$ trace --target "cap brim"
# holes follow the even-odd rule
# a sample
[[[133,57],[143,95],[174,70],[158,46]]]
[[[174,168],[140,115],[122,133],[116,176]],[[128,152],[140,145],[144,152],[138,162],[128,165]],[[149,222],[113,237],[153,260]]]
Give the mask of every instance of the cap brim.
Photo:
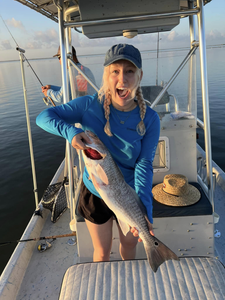
[[[174,196],[163,191],[163,183],[161,183],[152,188],[152,192],[154,199],[159,202],[165,205],[177,207],[186,206],[192,205],[196,203],[200,200],[201,196],[201,194],[198,189],[190,184],[188,184],[188,191],[185,195],[179,196]]]
[[[108,66],[113,63],[119,60],[127,60],[131,62],[133,64],[139,69],[141,69],[141,67],[142,67],[140,63],[137,62],[139,61],[134,60],[136,59],[130,58],[129,57],[122,55],[118,55],[120,56],[115,56],[114,58],[109,60],[109,61],[106,62],[108,63],[104,63],[104,67]]]

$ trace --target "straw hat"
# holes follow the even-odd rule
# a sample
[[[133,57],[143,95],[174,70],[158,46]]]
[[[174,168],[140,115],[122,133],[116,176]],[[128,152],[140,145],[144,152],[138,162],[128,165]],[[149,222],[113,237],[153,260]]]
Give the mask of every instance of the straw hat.
[[[188,184],[188,180],[186,176],[178,174],[169,174],[164,177],[163,183],[156,185],[152,190],[153,195],[154,199],[163,204],[170,206],[188,206],[193,204],[199,201],[201,197],[201,194],[197,188],[190,184]]]

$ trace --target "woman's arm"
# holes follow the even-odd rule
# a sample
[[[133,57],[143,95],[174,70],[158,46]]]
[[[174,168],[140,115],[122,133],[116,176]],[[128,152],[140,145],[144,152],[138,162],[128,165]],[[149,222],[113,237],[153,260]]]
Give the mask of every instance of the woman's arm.
[[[153,198],[152,193],[152,189],[153,169],[152,164],[154,159],[155,153],[158,143],[160,131],[160,121],[157,113],[154,113],[150,121],[149,126],[146,130],[145,136],[143,137],[141,147],[141,151],[135,167],[135,189],[138,195],[145,206],[147,210],[147,213],[150,223],[153,223],[152,210]]]
[[[43,129],[48,132],[65,138],[71,143],[74,136],[84,131],[80,128],[76,128],[73,124],[78,123],[82,123],[82,117],[84,113],[93,99],[93,97],[87,96],[77,98],[69,102],[69,103],[54,107],[49,108],[41,112],[38,116],[36,120],[36,124]]]

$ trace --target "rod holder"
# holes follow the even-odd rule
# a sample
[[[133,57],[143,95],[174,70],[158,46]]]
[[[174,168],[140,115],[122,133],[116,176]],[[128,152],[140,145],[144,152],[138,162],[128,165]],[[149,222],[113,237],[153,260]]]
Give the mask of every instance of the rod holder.
[[[216,183],[216,173],[213,172],[212,174],[213,182],[212,181],[213,185],[212,184],[213,191],[214,197],[215,197]]]
[[[16,50],[20,52],[25,53],[25,50],[19,47],[16,47]]]
[[[73,177],[74,181],[74,189],[76,189],[79,178],[78,177],[78,169],[76,165],[73,167],[73,175],[74,179]]]
[[[70,210],[70,203],[69,198],[70,200],[69,191],[69,183],[65,183],[64,185],[66,194],[67,204],[67,205]]]

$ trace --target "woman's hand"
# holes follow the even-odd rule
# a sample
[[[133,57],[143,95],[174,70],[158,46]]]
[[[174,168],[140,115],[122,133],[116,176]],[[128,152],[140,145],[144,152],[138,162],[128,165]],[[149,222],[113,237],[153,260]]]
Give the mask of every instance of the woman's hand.
[[[77,149],[81,150],[88,149],[84,143],[90,144],[91,142],[91,141],[87,135],[83,132],[80,133],[74,136],[71,143],[74,148]]]
[[[136,238],[137,236],[138,238],[139,234],[138,230],[134,227],[133,226],[130,230]],[[154,236],[153,227],[151,223],[148,223],[148,225],[149,231],[152,236]],[[139,237],[138,242],[142,242],[142,239],[140,238]]]

